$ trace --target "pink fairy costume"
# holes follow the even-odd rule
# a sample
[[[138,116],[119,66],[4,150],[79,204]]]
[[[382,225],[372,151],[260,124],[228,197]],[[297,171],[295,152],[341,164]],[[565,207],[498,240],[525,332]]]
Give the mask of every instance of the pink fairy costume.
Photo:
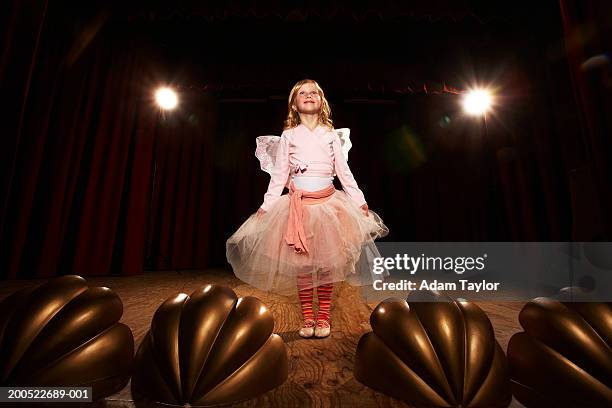
[[[297,277],[301,277],[300,290],[347,280],[352,285],[367,285],[377,278],[372,272],[372,259],[380,255],[374,243],[375,238],[387,236],[388,230],[379,216],[370,209],[368,215],[360,208],[366,201],[349,168],[347,158],[351,145],[348,128],[333,130],[320,126],[312,130],[301,124],[294,128],[285,130],[281,136],[261,136],[257,138],[256,157],[260,160],[262,169],[272,175],[261,208],[267,212],[262,216],[251,215],[226,242],[226,257],[239,279],[261,289],[287,295],[295,294]],[[342,182],[343,191],[333,188],[334,175]],[[285,186],[289,188],[289,194],[281,195]],[[312,277],[304,280],[305,274]]]

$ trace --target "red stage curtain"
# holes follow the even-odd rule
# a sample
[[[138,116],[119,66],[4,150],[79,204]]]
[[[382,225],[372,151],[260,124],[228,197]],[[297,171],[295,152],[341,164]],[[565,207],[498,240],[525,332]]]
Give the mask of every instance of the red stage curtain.
[[[213,185],[213,149],[217,123],[217,101],[210,95],[184,89],[180,91],[181,104],[176,111],[159,114],[157,120],[157,134],[154,155],[154,171],[152,178],[154,185],[146,238],[146,268],[151,269],[204,269],[206,265],[210,235],[213,195],[216,191]]]
[[[135,36],[123,36],[121,32],[108,32],[98,36],[86,47],[79,47],[83,32],[73,32],[62,26],[61,7],[39,2],[17,2],[2,18],[6,46],[2,52],[1,78],[3,98],[14,103],[2,116],[6,138],[3,142],[2,214],[0,234],[1,270],[4,278],[37,276],[41,277],[74,273],[81,275],[136,274],[143,273],[150,207],[161,212],[152,224],[163,225],[160,237],[162,249],[170,248],[174,267],[203,267],[207,245],[208,200],[207,140],[202,133],[206,126],[178,129],[164,129],[150,98],[154,81],[155,58]],[[157,196],[167,197],[164,203],[151,206],[152,171],[155,155],[160,156],[157,181],[165,184],[174,194],[156,189]]]
[[[612,147],[612,4],[608,1],[594,1],[560,0],[564,31],[565,47],[567,53],[572,79],[572,85],[581,120],[581,137],[586,149],[588,161],[584,166],[574,169],[574,175],[584,183],[591,183],[587,186],[581,186],[582,190],[593,191],[586,205],[576,206],[574,215],[575,223],[574,230],[575,240],[612,240],[612,215],[609,210],[612,206],[612,168],[611,163]],[[595,237],[579,231],[607,231],[607,236],[603,232]],[[596,223],[598,218],[603,225],[577,225],[585,222]],[[573,197],[574,202],[585,201],[580,197]]]

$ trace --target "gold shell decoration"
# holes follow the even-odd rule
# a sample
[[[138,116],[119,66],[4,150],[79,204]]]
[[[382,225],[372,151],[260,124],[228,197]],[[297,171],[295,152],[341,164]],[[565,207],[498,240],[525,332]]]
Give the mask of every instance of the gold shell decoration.
[[[136,354],[136,368],[132,380],[133,392],[148,399],[169,404],[212,405],[250,399],[282,384],[288,377],[288,361],[286,347],[281,337],[273,333],[274,321],[270,311],[255,297],[238,298],[230,288],[214,285],[209,285],[194,291],[191,295],[179,294],[166,300],[156,311],[149,330]]]
[[[370,320],[373,331],[362,336],[358,344],[354,372],[356,379],[369,387],[416,406],[507,407],[511,401],[506,359],[502,349],[495,339],[493,328],[486,314],[475,304],[465,301],[454,301],[448,297],[435,292],[420,293],[426,302],[390,298],[380,303],[371,314]]]
[[[94,400],[113,394],[125,386],[130,379],[134,350],[134,342],[131,330],[119,321],[123,312],[123,305],[119,297],[111,290],[105,287],[88,287],[84,278],[74,275],[67,275],[49,281],[40,285],[15,292],[0,302],[0,384],[5,387],[13,386],[64,387],[72,386],[91,387]]]
[[[509,342],[507,352],[510,370],[512,391],[517,399],[527,407],[553,406],[558,407],[597,407],[612,406],[612,303],[598,302],[562,302],[549,298],[541,297],[528,302],[519,313],[519,320],[525,332],[514,334]]]

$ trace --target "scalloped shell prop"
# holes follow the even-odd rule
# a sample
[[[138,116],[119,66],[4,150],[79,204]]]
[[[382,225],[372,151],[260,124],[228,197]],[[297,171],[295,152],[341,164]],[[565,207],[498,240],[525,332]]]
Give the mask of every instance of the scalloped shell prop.
[[[169,404],[214,405],[250,399],[282,384],[288,377],[288,361],[286,347],[281,337],[273,333],[274,321],[270,311],[255,297],[238,298],[230,288],[214,285],[209,285],[194,291],[191,295],[179,294],[168,299],[158,308],[153,318],[150,329],[136,354],[136,369],[132,380],[133,390],[149,399]]]
[[[123,312],[123,305],[119,297],[111,290],[105,287],[88,287],[86,280],[76,275],[65,275],[37,286],[17,291],[0,302],[0,383],[4,386],[66,387],[70,386],[91,387],[94,400],[111,395],[123,388],[130,378],[134,351],[134,339],[131,331],[126,325],[119,323]]]
[[[601,302],[562,302],[549,298],[541,297],[528,302],[519,313],[519,320],[525,332],[514,334],[509,342],[507,352],[514,396],[527,407],[553,406],[592,407],[612,406],[612,304]]]
[[[476,305],[467,301],[456,302],[445,296],[435,293],[428,293],[428,302],[408,302],[402,299],[390,298],[380,303],[373,311],[370,318],[373,331],[362,336],[358,344],[354,373],[357,380],[372,388],[416,406],[507,407],[511,401],[511,396],[505,356],[495,338],[492,326],[486,314]]]

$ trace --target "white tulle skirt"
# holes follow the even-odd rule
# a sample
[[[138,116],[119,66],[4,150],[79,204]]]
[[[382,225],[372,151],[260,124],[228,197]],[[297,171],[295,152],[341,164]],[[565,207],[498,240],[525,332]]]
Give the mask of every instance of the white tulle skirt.
[[[344,191],[337,190],[326,200],[319,203],[304,205],[304,229],[306,233],[308,253],[297,253],[283,240],[289,216],[289,196],[285,194],[280,198],[272,209],[259,218],[254,212],[226,242],[226,256],[236,276],[243,281],[260,289],[290,296],[296,293],[297,276],[312,275],[312,288],[322,284],[344,281],[356,286],[369,285],[378,277],[372,273],[373,258],[381,256],[373,240],[388,235],[388,229],[376,212],[370,210],[367,216]]]

